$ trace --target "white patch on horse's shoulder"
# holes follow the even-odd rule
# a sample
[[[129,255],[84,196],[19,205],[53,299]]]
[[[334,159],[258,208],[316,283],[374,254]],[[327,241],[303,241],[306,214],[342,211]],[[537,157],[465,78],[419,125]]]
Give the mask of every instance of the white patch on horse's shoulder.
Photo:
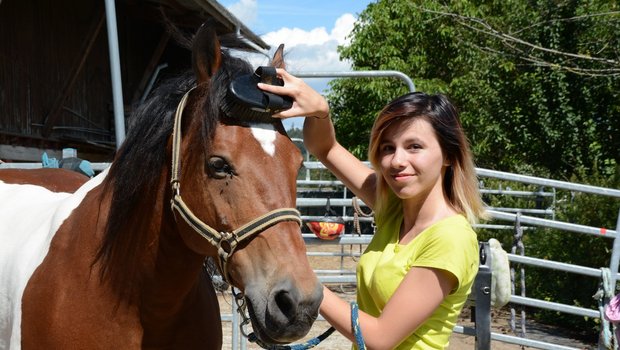
[[[7,184],[0,181],[0,250],[0,349],[19,349],[21,342],[21,301],[24,290],[29,279],[48,253],[50,242],[62,224],[80,204],[90,190],[102,183],[107,173],[107,169],[100,174],[86,183],[73,194],[61,192],[55,193],[40,186],[16,184]]]
[[[273,157],[275,154],[275,149],[276,131],[272,124],[261,123],[259,124],[253,124],[251,127],[251,131],[256,140],[259,142],[264,151],[268,154]]]

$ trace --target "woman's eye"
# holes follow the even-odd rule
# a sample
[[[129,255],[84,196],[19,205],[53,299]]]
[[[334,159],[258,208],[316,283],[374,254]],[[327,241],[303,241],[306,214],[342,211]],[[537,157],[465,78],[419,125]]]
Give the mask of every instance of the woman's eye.
[[[394,149],[395,148],[391,145],[384,145],[380,147],[381,152],[386,153],[392,152]]]
[[[216,178],[220,179],[225,177],[234,175],[234,171],[230,164],[222,157],[215,156],[208,159],[208,172],[210,176]]]

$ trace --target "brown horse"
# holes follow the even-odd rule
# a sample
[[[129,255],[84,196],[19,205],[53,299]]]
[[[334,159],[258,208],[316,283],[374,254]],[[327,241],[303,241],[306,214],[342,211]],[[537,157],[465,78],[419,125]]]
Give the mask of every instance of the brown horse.
[[[194,71],[161,85],[133,116],[128,135],[111,166],[73,193],[53,192],[41,187],[0,182],[0,349],[220,349],[222,342],[221,319],[215,292],[202,266],[206,256],[214,257],[226,279],[244,294],[254,331],[261,341],[274,344],[291,342],[306,335],[317,316],[323,291],[307,260],[305,246],[301,235],[299,214],[295,209],[296,175],[302,160],[301,154],[286,134],[281,122],[261,113],[236,106],[227,90],[231,80],[240,75],[253,73],[248,63],[231,55],[222,48],[213,28],[204,25],[191,41]],[[272,60],[273,66],[283,66],[281,47]]]
[[[41,168],[39,169],[0,169],[0,180],[7,184],[29,184],[44,187],[53,192],[62,192],[73,193],[86,182],[90,178],[75,171],[59,168]]]

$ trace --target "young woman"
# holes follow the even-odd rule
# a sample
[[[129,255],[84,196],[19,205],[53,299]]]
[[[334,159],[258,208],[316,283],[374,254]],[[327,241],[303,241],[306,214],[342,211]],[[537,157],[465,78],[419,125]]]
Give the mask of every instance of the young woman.
[[[357,268],[357,300],[359,307],[358,330],[354,331],[356,305],[350,305],[325,287],[320,312],[338,331],[354,342],[362,339],[368,349],[446,349],[457,318],[470,292],[478,267],[478,241],[471,225],[484,215],[484,207],[479,194],[472,156],[455,108],[445,96],[411,92],[390,102],[379,114],[372,129],[369,150],[370,169],[337,142],[325,99],[301,80],[278,68],[278,73],[285,82],[283,87],[259,84],[259,88],[278,94],[287,95],[295,99],[292,107],[273,116],[279,118],[306,116],[304,124],[304,141],[307,149],[375,212],[377,231],[361,258]]]

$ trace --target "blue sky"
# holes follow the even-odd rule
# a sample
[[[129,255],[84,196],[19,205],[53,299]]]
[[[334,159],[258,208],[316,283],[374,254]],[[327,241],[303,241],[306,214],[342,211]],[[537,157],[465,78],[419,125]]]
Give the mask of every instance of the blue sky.
[[[256,34],[272,47],[272,52],[281,43],[285,43],[285,55],[288,71],[318,72],[327,72],[346,71],[350,70],[350,63],[340,61],[336,49],[338,45],[342,45],[348,42],[347,37],[359,13],[364,10],[371,0],[306,0],[302,1],[282,0],[219,0],[220,4],[224,6]],[[327,79],[308,79],[307,81],[311,86],[319,91],[323,91],[327,86]],[[301,118],[293,118],[285,121],[286,128],[303,126]],[[267,58],[263,56],[251,57],[252,63],[256,66],[267,63]]]
[[[274,32],[284,27],[290,28],[294,27],[309,31],[315,28],[323,27],[332,29],[338,18],[347,13],[357,16],[370,2],[366,0],[308,0],[302,1],[280,0],[227,0],[219,2],[232,12],[257,34],[262,35],[270,32]]]

